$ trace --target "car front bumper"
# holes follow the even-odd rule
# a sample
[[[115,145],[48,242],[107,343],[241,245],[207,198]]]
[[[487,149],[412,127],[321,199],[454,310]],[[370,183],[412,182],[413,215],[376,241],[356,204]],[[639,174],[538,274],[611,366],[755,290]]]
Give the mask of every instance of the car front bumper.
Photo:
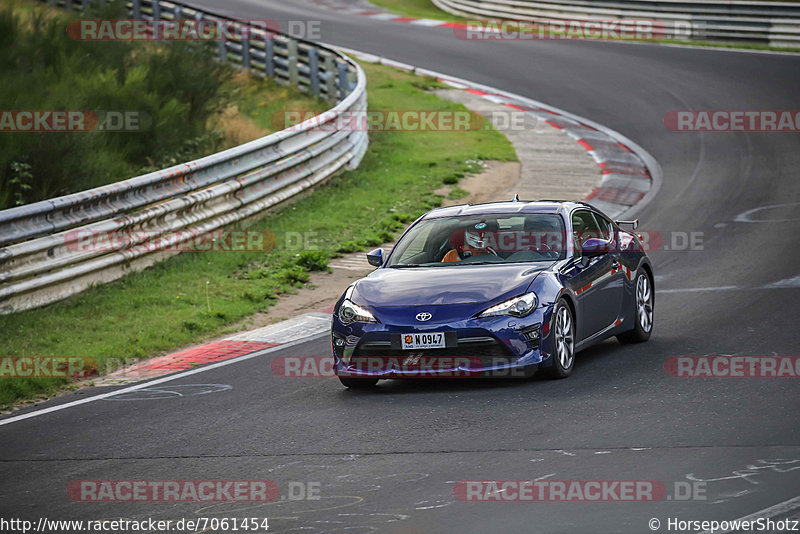
[[[381,320],[394,319],[390,322],[342,324],[338,317],[338,305],[332,320],[332,346],[334,358],[334,372],[339,376],[373,378],[424,378],[516,377],[529,376],[539,367],[551,365],[552,339],[549,328],[552,314],[552,306],[539,307],[527,317],[521,318],[506,316],[483,318],[452,319],[420,325],[411,320],[416,312],[413,308],[404,313],[374,313]],[[402,350],[400,340],[402,334],[444,332],[447,344],[446,348],[411,350]]]

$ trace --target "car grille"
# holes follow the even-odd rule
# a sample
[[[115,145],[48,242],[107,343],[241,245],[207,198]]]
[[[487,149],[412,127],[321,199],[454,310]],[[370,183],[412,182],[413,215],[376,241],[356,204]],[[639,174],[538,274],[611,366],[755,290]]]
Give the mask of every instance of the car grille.
[[[479,361],[482,366],[488,365],[509,363],[515,360],[510,351],[500,342],[491,338],[482,338],[478,342],[460,342],[457,347],[438,349],[410,350],[393,350],[384,344],[372,343],[367,343],[357,348],[351,362],[356,365],[363,364],[369,359],[402,360],[412,355],[416,355],[425,359],[440,358],[451,361],[457,358],[467,358],[475,362]]]

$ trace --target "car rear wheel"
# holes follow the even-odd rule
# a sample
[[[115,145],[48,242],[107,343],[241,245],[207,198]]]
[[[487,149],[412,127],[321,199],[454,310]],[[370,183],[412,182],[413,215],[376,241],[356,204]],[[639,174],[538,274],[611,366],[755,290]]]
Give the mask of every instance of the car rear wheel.
[[[618,340],[623,344],[644,342],[650,338],[652,332],[654,321],[654,295],[653,286],[649,276],[646,272],[640,272],[637,276],[635,286],[635,320],[634,328],[624,333],[617,336]]]
[[[374,387],[377,383],[379,379],[377,378],[363,378],[341,377],[340,375],[339,379],[342,384],[346,387],[352,389],[366,389]]]
[[[574,364],[574,352],[575,324],[571,309],[565,300],[561,299],[557,303],[554,309],[552,321],[552,329],[554,338],[553,365],[549,368],[548,373],[551,378],[566,378],[571,374]]]

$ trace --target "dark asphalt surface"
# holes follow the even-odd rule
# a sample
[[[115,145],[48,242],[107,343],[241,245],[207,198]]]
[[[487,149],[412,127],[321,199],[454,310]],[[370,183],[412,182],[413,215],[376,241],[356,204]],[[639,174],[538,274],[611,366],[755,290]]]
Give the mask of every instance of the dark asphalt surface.
[[[156,400],[140,394],[95,402],[0,427],[0,517],[67,519],[219,517],[270,517],[271,532],[650,532],[648,520],[659,517],[664,532],[668,518],[712,520],[735,519],[800,496],[800,390],[797,379],[676,379],[666,375],[663,364],[669,356],[718,354],[799,356],[800,283],[796,280],[777,290],[768,285],[800,276],[800,135],[785,133],[672,133],[664,127],[663,116],[672,109],[797,110],[800,91],[800,57],[792,56],[594,42],[477,43],[457,40],[449,30],[366,20],[294,2],[232,0],[221,2],[196,2],[239,17],[322,20],[323,40],[494,86],[557,106],[615,129],[651,152],[664,169],[664,181],[658,197],[640,213],[642,228],[660,232],[703,232],[703,250],[660,250],[652,253],[657,277],[656,330],[648,344],[627,347],[610,340],[581,354],[569,380],[487,381],[388,381],[371,393],[345,391],[336,380],[275,378],[268,363],[280,355],[320,356],[329,354],[328,339],[316,340],[165,384],[217,384],[229,386],[208,394]],[[85,480],[273,479],[285,490],[289,482],[320,482],[320,500],[256,504],[86,503],[70,501],[65,490],[70,481]],[[556,480],[658,480],[672,493],[674,483],[701,482],[706,499],[668,500],[652,503],[463,503],[454,498],[453,485],[458,480],[552,479]],[[777,204],[791,205],[756,212],[757,223],[734,222],[744,211]],[[86,395],[72,394],[52,402],[67,402]]]

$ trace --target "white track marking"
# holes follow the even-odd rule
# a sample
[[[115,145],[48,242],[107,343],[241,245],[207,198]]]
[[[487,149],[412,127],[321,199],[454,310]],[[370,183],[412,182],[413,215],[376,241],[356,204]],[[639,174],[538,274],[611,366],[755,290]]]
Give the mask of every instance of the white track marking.
[[[335,264],[331,263],[330,267],[335,270],[340,269],[352,271],[363,271],[368,270],[362,265],[358,266],[345,264]]]
[[[397,18],[401,18],[400,16],[393,13],[376,13],[378,14],[364,15],[368,18],[379,20],[390,21]]]
[[[800,205],[800,202],[793,202],[789,203],[785,203],[763,206],[751,209],[737,215],[734,221],[736,222],[751,223],[765,223],[784,222],[788,222],[800,220],[800,218],[796,217],[785,219],[752,219],[751,216],[759,212],[766,210],[784,207]]]
[[[508,103],[508,100],[504,98],[498,96],[492,95],[484,95],[483,98],[484,99],[493,103],[498,104],[504,104]]]
[[[744,289],[738,286],[719,286],[715,287],[688,288],[670,289],[664,289],[656,290],[656,293],[673,293],[694,292],[717,291],[739,290]]]
[[[800,507],[800,496],[796,497],[773,506],[732,521],[733,522],[739,522],[752,521],[761,518],[768,518],[791,511]],[[720,530],[714,531],[714,534],[723,534],[735,531],[737,529],[730,529],[728,530]],[[712,534],[708,531],[705,531],[700,534]]]
[[[448,23],[440,20],[428,19],[418,19],[413,21],[409,21],[410,24],[425,26],[434,26],[432,27],[444,25]]]
[[[331,314],[315,313],[309,313],[270,325],[227,338],[227,340],[260,342],[278,344],[288,343],[300,338],[304,338],[329,331],[331,322]]]
[[[366,260],[361,258],[353,258],[351,259],[345,259],[337,260],[329,264],[332,266],[343,266],[341,265],[353,266],[361,268],[366,268],[370,267]]]
[[[764,287],[770,289],[795,288],[800,287],[800,275],[787,279],[781,280],[764,286]]]
[[[176,380],[207,371],[258,357],[321,337],[328,334],[322,332],[285,344],[267,348],[257,352],[190,370],[139,384],[129,387],[67,403],[38,410],[0,420],[0,426],[5,425],[88,403],[126,393],[148,388],[155,385]]]
[[[782,280],[756,287],[728,286],[716,286],[710,287],[686,288],[660,289],[656,290],[656,294],[667,293],[708,292],[719,291],[729,291],[734,290],[738,291],[753,290],[776,289],[785,289],[800,288],[800,275],[791,278]]]

